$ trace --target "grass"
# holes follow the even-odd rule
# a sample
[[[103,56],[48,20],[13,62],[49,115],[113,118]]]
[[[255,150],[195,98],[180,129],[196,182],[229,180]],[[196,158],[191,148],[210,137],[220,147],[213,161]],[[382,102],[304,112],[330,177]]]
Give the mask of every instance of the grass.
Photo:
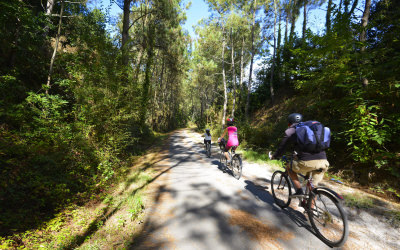
[[[273,170],[282,169],[284,166],[281,160],[270,160],[267,152],[263,153],[258,152],[250,149],[245,149],[247,150],[242,150],[242,154],[243,156],[247,161],[262,164],[268,164]]]
[[[362,209],[366,209],[374,207],[374,204],[373,199],[366,195],[361,194],[357,193],[353,193],[355,194],[343,194],[346,206],[354,208]]]

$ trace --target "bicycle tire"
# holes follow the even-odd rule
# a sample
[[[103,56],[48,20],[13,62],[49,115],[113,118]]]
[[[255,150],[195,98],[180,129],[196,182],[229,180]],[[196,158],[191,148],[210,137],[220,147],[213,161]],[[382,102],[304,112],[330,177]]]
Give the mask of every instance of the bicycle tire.
[[[233,175],[236,179],[240,179],[240,178],[242,174],[242,160],[240,156],[239,155],[235,155],[232,160],[231,166],[231,170]]]
[[[273,173],[271,180],[271,186],[272,194],[276,204],[281,208],[285,208],[289,206],[291,201],[290,195],[292,194],[292,189],[287,174],[283,172],[278,170]]]
[[[227,161],[223,151],[221,151],[220,156],[220,167],[224,172],[225,170],[227,165]]]
[[[207,143],[206,154],[209,159],[211,155],[211,144]]]
[[[324,190],[317,190],[313,191],[308,200],[307,211],[311,224],[317,235],[324,243],[331,247],[339,247],[343,245],[346,241],[348,237],[349,232],[348,227],[348,222],[346,214],[339,200],[330,193]],[[316,206],[313,208],[311,207],[315,196],[316,200]],[[332,226],[332,230],[328,229],[327,222]],[[331,204],[327,206],[327,202],[330,202]],[[331,211],[328,210],[328,207],[333,210]],[[340,233],[335,233],[336,230]],[[337,238],[335,239],[329,239],[331,238]]]

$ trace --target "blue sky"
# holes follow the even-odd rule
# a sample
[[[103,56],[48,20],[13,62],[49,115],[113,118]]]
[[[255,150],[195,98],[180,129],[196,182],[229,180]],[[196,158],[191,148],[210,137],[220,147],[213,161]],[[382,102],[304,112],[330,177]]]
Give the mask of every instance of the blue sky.
[[[208,11],[208,5],[202,0],[191,0],[192,3],[190,7],[186,12],[187,19],[184,28],[189,31],[189,33],[191,37],[195,37],[195,35],[194,30],[192,26],[196,25],[200,19],[201,20],[203,18],[207,18],[208,17],[210,13]],[[183,1],[185,2],[184,6],[190,1],[188,0]]]

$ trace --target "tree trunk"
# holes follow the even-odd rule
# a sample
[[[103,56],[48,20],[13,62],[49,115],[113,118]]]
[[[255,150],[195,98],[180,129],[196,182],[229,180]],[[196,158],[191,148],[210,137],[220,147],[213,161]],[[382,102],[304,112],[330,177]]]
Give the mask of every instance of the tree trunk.
[[[129,31],[130,11],[130,4],[132,0],[124,0],[123,11],[123,18],[122,23],[123,21],[122,30],[122,40],[121,44],[122,58],[122,64],[125,66],[127,66],[129,62],[128,52],[129,50],[127,43],[129,39]]]
[[[280,14],[279,13],[278,26],[278,33],[277,48],[277,59],[281,59],[280,58],[280,53],[281,41],[282,37],[281,39],[282,34],[280,33],[282,33],[281,30],[281,19],[282,15]],[[279,64],[279,60],[278,61]]]
[[[224,90],[224,99],[223,110],[222,125],[222,129],[224,129],[225,121],[226,117],[227,103],[227,90],[225,73],[224,64],[224,57],[225,41],[224,32],[225,27],[223,25],[222,34],[222,56],[221,54],[222,60],[222,71]]]
[[[289,17],[289,13],[286,13],[286,18],[285,33],[284,38],[283,53],[283,62],[286,61],[288,52],[288,35]],[[283,71],[284,75],[284,81],[285,85],[288,85],[288,72],[285,66]]]
[[[146,120],[148,101],[149,90],[152,72],[151,71],[152,66],[153,62],[154,53],[153,48],[154,50],[154,36],[155,28],[153,24],[151,23],[148,31],[147,38],[148,43],[147,50],[147,58],[145,74],[145,80],[143,85],[142,94],[142,101],[141,105],[142,105],[140,113],[140,121],[141,125],[144,125]]]
[[[286,22],[285,29],[284,40],[284,44],[287,45],[288,41],[288,30],[289,20],[289,16],[287,12],[286,15]]]
[[[250,68],[248,86],[248,90],[246,102],[245,111],[245,117],[247,121],[249,117],[249,110],[250,98],[252,82],[252,72],[253,68],[254,52],[254,32],[255,20],[255,16],[256,4],[257,0],[254,0],[253,3],[253,13],[252,18],[251,37],[251,55]]]
[[[46,37],[48,35],[49,29],[50,18],[52,14],[53,9],[55,1],[56,0],[49,0],[47,1],[46,10],[46,18],[47,22],[44,28],[44,37]]]
[[[244,37],[243,35],[242,41],[242,45],[240,57],[240,83],[241,93],[243,93],[243,69],[244,59],[243,61],[244,54],[244,50],[245,42]]]
[[[346,15],[348,12],[348,7],[350,3],[350,0],[344,0],[343,2]]]
[[[329,0],[328,3],[326,17],[326,34],[329,34],[331,29],[331,18],[332,6],[333,8],[332,4],[332,0]]]
[[[358,4],[358,0],[354,0],[352,7],[348,15],[351,16],[353,13]]]
[[[236,76],[235,71],[234,54],[234,43],[233,39],[232,28],[231,29],[231,65],[232,75],[233,93],[233,101],[232,108],[231,117],[234,118],[235,109],[236,99]]]
[[[281,13],[279,13],[278,26],[278,38],[276,48],[276,68],[278,79],[277,79],[279,84],[280,84],[281,78],[281,41],[282,37],[281,39],[282,34],[281,29],[281,17],[282,17]]]
[[[276,43],[276,16],[277,12],[276,7],[276,0],[274,0],[274,34],[273,32],[274,42],[273,55],[271,71],[270,86],[271,101],[272,107],[274,104],[274,95],[273,80],[275,64]]]
[[[291,27],[289,37],[289,47],[292,48],[293,46],[294,33],[295,29],[296,18],[296,14],[292,11],[291,18]]]
[[[204,98],[203,93],[201,93],[200,100],[200,117],[201,125],[203,121],[204,105]]]
[[[362,30],[359,36],[359,41],[363,44],[361,48],[361,53],[364,53],[365,49],[366,34],[366,26],[368,25],[368,21],[370,13],[371,0],[365,0],[365,6],[363,14],[361,21]],[[363,87],[368,85],[368,79],[364,77],[362,80]],[[362,63],[365,64],[365,62],[363,59]]]
[[[55,0],[47,0],[46,11],[46,15],[48,15],[48,16],[52,14],[52,12],[54,5]]]
[[[304,43],[305,40],[306,27],[307,23],[307,1],[304,1],[304,11],[303,13],[304,17],[303,21],[302,34],[302,39]]]
[[[59,23],[58,27],[58,31],[57,31],[55,47],[53,53],[50,63],[49,73],[48,74],[46,86],[47,86],[46,91],[45,91],[47,96],[48,94],[48,92],[51,86],[50,84],[53,67],[57,51],[58,47],[61,30],[62,20],[63,13],[64,7],[64,0],[61,0],[61,6]]]
[[[285,31],[284,44],[287,45],[288,43],[288,33],[289,21],[291,13],[290,8],[292,1],[293,0],[289,0],[289,2],[283,6],[285,6],[284,9],[285,7],[285,12],[286,18],[285,16],[286,22]]]
[[[362,30],[359,36],[359,41],[363,43],[366,41],[366,26],[367,26],[370,13],[371,0],[365,0],[365,6],[363,14],[361,21]],[[364,44],[361,48],[361,52],[364,52],[365,50],[365,46]]]

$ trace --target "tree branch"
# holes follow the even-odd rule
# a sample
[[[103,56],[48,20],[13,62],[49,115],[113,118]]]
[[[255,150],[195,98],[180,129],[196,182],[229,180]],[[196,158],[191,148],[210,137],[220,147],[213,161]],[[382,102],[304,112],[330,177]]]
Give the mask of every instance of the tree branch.
[[[112,2],[116,4],[121,10],[123,10],[123,6],[122,8],[115,0],[110,0],[110,2]]]

